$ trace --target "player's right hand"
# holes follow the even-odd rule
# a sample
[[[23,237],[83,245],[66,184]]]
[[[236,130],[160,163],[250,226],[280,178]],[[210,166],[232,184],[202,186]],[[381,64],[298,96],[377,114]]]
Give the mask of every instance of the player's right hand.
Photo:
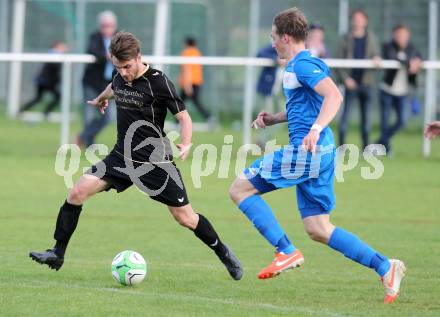
[[[105,112],[105,110],[108,106],[108,100],[106,99],[99,101],[99,100],[95,98],[95,99],[87,101],[87,104],[94,106],[99,108],[99,110],[103,115]]]
[[[176,144],[176,146],[179,150],[179,157],[183,162],[188,157],[190,148],[191,148],[192,144],[192,143],[188,145],[180,144]]]
[[[252,126],[254,129],[263,128],[267,128],[265,127],[273,124],[272,120],[273,115],[265,111],[263,111],[258,114],[257,118],[253,121]]]

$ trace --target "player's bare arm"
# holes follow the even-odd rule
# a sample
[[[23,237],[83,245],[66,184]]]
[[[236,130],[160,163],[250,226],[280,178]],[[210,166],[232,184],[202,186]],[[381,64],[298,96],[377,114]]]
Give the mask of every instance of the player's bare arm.
[[[192,120],[188,112],[189,111],[184,110],[176,114],[175,116],[179,123],[181,128],[181,137],[182,143],[176,145],[179,149],[180,150],[179,157],[181,160],[185,160],[188,157],[190,148],[192,144],[191,142],[192,138]]]
[[[258,114],[257,118],[253,121],[252,126],[252,127],[256,129],[261,128],[265,128],[269,126],[281,123],[287,122],[287,116],[286,111],[284,111],[274,114],[269,113],[265,111],[263,111]]]
[[[343,98],[339,90],[331,78],[327,77],[319,82],[315,87],[315,91],[320,95],[324,97],[321,109],[319,114],[316,120],[307,136],[303,140],[302,145],[304,150],[314,153],[316,149],[316,145],[319,139],[320,133],[333,119],[336,115],[342,103]]]
[[[99,94],[95,99],[88,101],[87,100],[87,104],[97,107],[98,107],[101,113],[104,114],[105,110],[108,106],[108,100],[112,98],[113,98],[113,91],[110,83],[104,90],[104,91]]]

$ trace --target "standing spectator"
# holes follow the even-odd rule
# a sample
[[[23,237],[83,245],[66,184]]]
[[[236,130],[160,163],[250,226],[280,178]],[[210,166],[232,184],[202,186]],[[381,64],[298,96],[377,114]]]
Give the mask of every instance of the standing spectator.
[[[329,52],[325,45],[325,34],[323,26],[319,24],[311,24],[308,33],[306,41],[306,48],[310,50],[311,54],[317,57],[322,58],[329,58],[330,56]]]
[[[45,63],[38,74],[35,79],[36,89],[36,94],[34,98],[25,104],[20,108],[20,113],[28,110],[32,108],[42,100],[44,93],[49,92],[52,96],[52,100],[46,106],[43,112],[44,116],[47,118],[50,112],[59,104],[60,96],[58,86],[60,82],[61,64],[59,63]],[[49,52],[55,54],[65,53],[68,49],[65,43],[57,41],[52,46]]]
[[[181,98],[184,102],[187,99],[191,99],[194,105],[206,121],[209,119],[211,115],[209,111],[204,107],[200,100],[200,92],[203,82],[203,74],[202,65],[198,64],[182,64],[179,76],[179,84],[181,88]],[[196,40],[191,37],[187,37],[184,42],[185,46],[181,54],[182,57],[201,57],[202,55],[200,51],[197,46]]]
[[[264,66],[261,71],[260,76],[257,83],[257,92],[264,97],[268,97],[272,95],[272,91],[276,80],[276,76],[277,66],[275,65],[273,66]],[[272,44],[268,44],[260,49],[257,54],[257,57],[262,58],[267,58],[271,59],[275,62],[277,61],[278,57],[276,50],[272,46]]]
[[[383,81],[380,87],[381,126],[381,135],[379,141],[376,142],[384,145],[388,153],[391,151],[390,140],[396,132],[405,126],[406,120],[406,114],[405,107],[408,103],[408,97],[412,88],[415,89],[416,85],[416,77],[421,68],[421,54],[417,49],[410,41],[410,31],[408,27],[402,24],[398,24],[393,30],[393,36],[391,41],[383,45],[382,54],[383,59],[397,60],[403,65],[398,69],[389,69],[385,71]],[[392,108],[396,114],[396,121],[392,126],[389,122]]]
[[[97,19],[99,30],[90,35],[87,53],[96,56],[96,62],[92,64],[87,64],[83,78],[83,82],[84,100],[90,100],[101,92],[105,88],[112,78],[113,65],[110,59],[109,48],[112,36],[116,33],[117,27],[117,17],[112,11],[103,11],[98,15]],[[94,143],[95,139],[98,134],[111,120],[111,113],[110,108],[102,115],[96,108],[85,105],[84,114],[84,124],[83,131],[77,136],[77,144],[81,146],[88,146]]]
[[[341,145],[345,143],[345,138],[348,126],[349,115],[353,102],[355,98],[359,99],[361,120],[361,132],[363,145],[364,149],[369,143],[369,137],[370,127],[368,110],[371,98],[371,86],[374,81],[373,70],[353,68],[355,69],[340,69],[339,74],[345,87],[345,102],[339,127],[339,142]],[[368,17],[365,11],[358,9],[351,13],[351,29],[349,33],[343,36],[342,40],[339,46],[340,50],[339,57],[349,59],[373,59],[378,66],[380,61],[378,44],[375,35],[371,32],[367,30],[368,22]]]
[[[262,58],[266,58],[274,60],[274,66],[264,66],[261,71],[257,84],[257,91],[258,95],[262,97],[264,101],[264,103],[262,111],[266,111],[271,113],[275,111],[275,104],[274,95],[276,94],[276,90],[281,90],[280,85],[276,85],[277,81],[277,72],[278,68],[277,65],[280,61],[278,59],[278,55],[276,51],[272,46],[272,44],[268,44],[260,49],[257,53],[257,57]],[[257,143],[264,151],[265,147],[265,143],[271,138],[271,134],[266,130],[264,132],[259,134]]]

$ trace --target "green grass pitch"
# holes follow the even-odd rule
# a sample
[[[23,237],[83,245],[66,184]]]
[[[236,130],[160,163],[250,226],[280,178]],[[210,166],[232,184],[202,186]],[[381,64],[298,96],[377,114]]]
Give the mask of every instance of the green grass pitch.
[[[363,180],[359,170],[367,164],[362,160],[357,168],[344,174],[345,183],[336,183],[337,207],[332,214],[333,223],[355,233],[388,256],[404,260],[408,268],[401,295],[395,304],[384,307],[382,285],[374,272],[349,261],[329,248],[311,241],[303,230],[297,209],[294,189],[281,190],[265,196],[291,239],[302,251],[306,260],[303,267],[288,272],[274,279],[261,281],[256,278],[257,273],[273,259],[273,250],[254,229],[228,198],[228,187],[233,178],[219,179],[214,175],[202,179],[202,189],[193,188],[190,176],[191,162],[179,163],[194,208],[209,218],[225,242],[232,247],[244,266],[245,274],[240,282],[233,281],[214,255],[188,231],[175,223],[165,208],[132,188],[121,194],[113,192],[99,194],[86,203],[76,232],[71,241],[63,268],[58,273],[31,261],[27,252],[52,247],[52,235],[57,212],[67,193],[63,179],[54,172],[55,154],[58,146],[59,128],[57,124],[43,123],[34,125],[8,120],[2,114],[0,122],[0,256],[2,267],[0,275],[0,316],[283,316],[440,316],[440,139],[433,142],[432,155],[428,160],[421,157],[421,131],[406,132],[396,136],[394,157],[381,159],[386,169],[380,180]],[[146,280],[137,287],[124,287],[116,284],[111,275],[111,260],[119,251],[133,248],[147,259],[148,273]],[[194,144],[211,143],[221,147],[224,133],[195,133]],[[115,133],[113,125],[97,140],[111,146]],[[352,132],[350,141],[358,141],[357,133]],[[240,134],[234,133],[236,144],[241,140]],[[82,166],[90,165],[83,159]],[[73,125],[76,132],[80,126]]]

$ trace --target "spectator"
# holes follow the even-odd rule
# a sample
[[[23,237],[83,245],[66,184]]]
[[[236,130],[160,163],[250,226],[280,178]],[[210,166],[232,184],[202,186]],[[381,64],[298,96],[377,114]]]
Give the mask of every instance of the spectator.
[[[355,98],[359,99],[361,120],[361,131],[363,146],[366,147],[369,143],[369,134],[370,130],[369,115],[369,106],[371,98],[371,85],[374,83],[373,70],[355,68],[353,69],[340,69],[338,73],[341,78],[345,88],[345,101],[339,127],[339,141],[341,145],[345,143],[345,139],[348,126],[349,116],[353,102]],[[371,32],[367,30],[368,22],[368,17],[365,11],[358,9],[351,13],[351,31],[343,37],[339,46],[340,50],[338,55],[340,58],[353,59],[373,59],[378,66],[380,61],[379,52],[376,36]]]
[[[319,24],[310,24],[308,35],[306,41],[306,48],[310,50],[311,54],[317,57],[322,58],[329,58],[330,56],[329,52],[325,45],[325,34],[323,26]]]
[[[203,82],[203,74],[202,65],[198,64],[185,64],[181,66],[181,70],[179,76],[179,84],[181,88],[181,98],[184,102],[187,98],[193,101],[194,105],[206,121],[211,117],[210,113],[203,105],[200,100],[200,92]],[[202,55],[200,51],[197,46],[196,40],[191,37],[187,37],[184,42],[185,46],[181,54],[182,57],[199,57]]]
[[[117,17],[112,11],[103,11],[98,15],[97,19],[99,30],[90,35],[87,53],[96,56],[96,62],[92,64],[87,64],[83,78],[83,82],[84,100],[91,100],[102,91],[104,90],[112,78],[113,65],[110,59],[109,48],[112,36],[116,33],[117,27]],[[98,134],[111,120],[111,112],[110,106],[105,113],[101,114],[97,108],[85,105],[84,114],[84,124],[83,131],[77,136],[77,144],[81,146],[88,146],[94,143],[95,139]]]
[[[36,94],[34,98],[25,104],[20,108],[20,112],[26,111],[32,108],[41,101],[43,97],[46,92],[52,94],[52,100],[46,106],[43,112],[44,116],[47,118],[50,112],[59,104],[60,96],[58,86],[60,82],[61,64],[59,63],[45,63],[38,74],[35,79],[36,90]],[[65,43],[57,41],[53,44],[49,52],[55,54],[65,53],[68,49]]]
[[[264,66],[260,74],[257,85],[257,91],[261,96],[267,97],[272,95],[272,90],[276,80],[276,73],[277,69],[276,65],[272,66]],[[272,44],[268,44],[259,50],[256,57],[263,58],[267,58],[271,59],[276,63],[278,56],[276,50],[272,46]]]
[[[406,114],[405,107],[408,103],[408,98],[411,88],[416,88],[416,77],[421,68],[421,55],[417,48],[410,42],[410,31],[407,26],[400,24],[393,29],[393,36],[391,41],[383,45],[382,54],[382,59],[388,59],[397,60],[403,65],[398,69],[389,69],[385,71],[383,81],[380,86],[381,127],[381,137],[377,143],[384,144],[388,154],[391,150],[390,141],[394,134],[404,127],[406,122]],[[396,114],[396,121],[392,126],[389,122],[392,108]]]
[[[278,55],[276,51],[272,46],[272,44],[268,44],[260,49],[257,53],[257,57],[262,58],[266,58],[271,59],[275,62],[274,66],[264,66],[261,71],[257,84],[257,91],[258,95],[262,97],[264,101],[264,105],[262,111],[266,111],[271,113],[275,111],[275,104],[274,95],[276,94],[276,90],[281,90],[281,84],[277,85],[277,72],[278,68],[277,66],[281,61],[278,60]],[[263,133],[259,133],[259,138],[257,142],[262,149],[265,150],[265,144],[271,137],[270,132],[266,129]]]

